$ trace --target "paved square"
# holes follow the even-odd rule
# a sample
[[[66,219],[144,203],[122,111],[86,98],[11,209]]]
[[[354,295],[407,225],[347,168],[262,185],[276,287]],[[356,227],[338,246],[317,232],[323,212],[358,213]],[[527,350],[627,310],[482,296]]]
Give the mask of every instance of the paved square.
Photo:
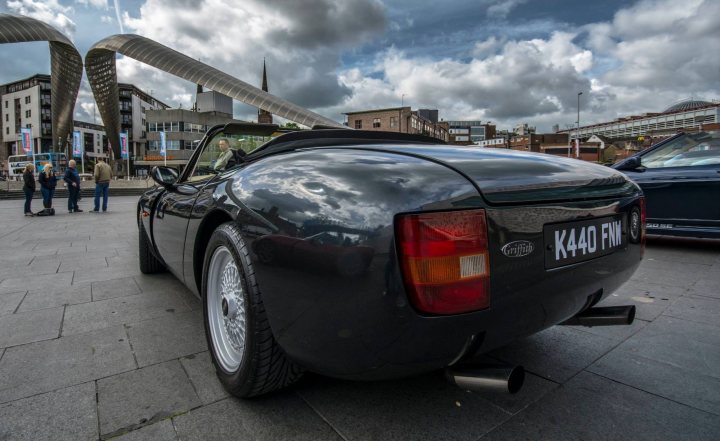
[[[55,217],[22,217],[22,201],[0,201],[0,381],[0,440],[210,440],[215,439],[400,440],[415,439],[494,440],[582,440],[720,440],[720,242],[655,238],[648,243],[645,259],[633,278],[605,301],[603,305],[636,304],[637,320],[632,326],[603,328],[555,327],[495,351],[488,356],[525,365],[528,372],[524,389],[516,396],[466,392],[446,383],[441,372],[395,381],[368,383],[346,382],[309,374],[291,388],[249,401],[229,397],[215,376],[205,342],[201,303],[171,275],[142,276],[137,263],[136,197],[111,197],[108,214],[66,213],[60,209]]]

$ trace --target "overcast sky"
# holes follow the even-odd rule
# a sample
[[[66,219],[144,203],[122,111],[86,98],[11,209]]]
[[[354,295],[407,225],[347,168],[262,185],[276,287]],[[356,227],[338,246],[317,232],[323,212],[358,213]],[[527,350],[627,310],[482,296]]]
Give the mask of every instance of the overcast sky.
[[[480,119],[508,129],[519,123],[529,123],[546,132],[554,123],[564,128],[577,120],[577,92],[581,92],[581,125],[644,112],[659,112],[675,102],[691,97],[707,100],[720,100],[720,0],[661,0],[582,2],[571,0],[443,0],[162,0],[2,0],[0,11],[31,16],[46,21],[70,37],[83,56],[95,41],[117,33],[135,33],[151,38],[255,85],[260,85],[263,57],[268,61],[269,92],[342,122],[342,112],[397,106],[402,102],[415,108],[438,108],[442,119]],[[194,99],[194,85],[124,57],[118,60],[118,81],[132,83],[173,107],[190,108]],[[0,45],[0,84],[49,71],[49,54],[46,42]],[[76,119],[92,121],[94,101],[84,80],[76,109]],[[256,110],[235,102],[235,117],[255,120]]]

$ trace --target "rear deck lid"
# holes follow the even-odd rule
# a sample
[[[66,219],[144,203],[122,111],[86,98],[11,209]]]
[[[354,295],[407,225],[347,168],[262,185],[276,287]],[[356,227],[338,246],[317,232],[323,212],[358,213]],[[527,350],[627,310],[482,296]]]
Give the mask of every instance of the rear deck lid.
[[[396,151],[428,157],[441,162],[463,173],[475,182],[485,199],[496,204],[591,199],[627,195],[636,192],[638,187],[621,173],[611,168],[583,161],[546,154],[523,152],[511,150],[474,147],[401,145],[385,147],[389,151]]]

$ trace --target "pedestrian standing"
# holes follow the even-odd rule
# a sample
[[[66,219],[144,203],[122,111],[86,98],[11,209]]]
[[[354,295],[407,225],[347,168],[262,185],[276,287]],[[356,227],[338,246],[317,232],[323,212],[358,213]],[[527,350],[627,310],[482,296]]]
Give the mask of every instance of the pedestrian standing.
[[[109,194],[109,184],[112,176],[112,172],[111,168],[102,158],[98,158],[94,170],[95,188],[94,207],[93,212],[99,212],[99,200],[101,193],[103,200],[102,207],[102,211],[106,213]]]
[[[63,179],[66,182],[68,191],[68,210],[70,213],[77,212],[82,212],[83,210],[79,209],[77,201],[80,190],[80,178],[76,168],[76,160],[70,160]]]
[[[52,201],[57,183],[57,179],[53,170],[52,165],[49,163],[43,167],[43,172],[39,174],[39,181],[43,198],[43,206],[49,213],[52,206]]]
[[[34,175],[35,167],[33,163],[29,163],[24,167],[23,178],[24,183],[23,190],[25,195],[25,199],[24,212],[25,216],[32,216],[34,215],[31,210],[31,203],[33,195],[36,189],[35,179]]]

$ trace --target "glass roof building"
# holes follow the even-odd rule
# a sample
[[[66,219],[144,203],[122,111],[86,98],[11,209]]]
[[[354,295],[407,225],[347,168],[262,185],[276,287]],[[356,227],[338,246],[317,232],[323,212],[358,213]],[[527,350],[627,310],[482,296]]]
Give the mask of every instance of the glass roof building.
[[[720,102],[712,102],[692,100],[686,100],[671,106],[661,113],[647,113],[642,115],[619,118],[613,121],[579,127],[579,138],[586,139],[593,135],[598,135],[610,138],[635,138],[639,136],[670,134],[685,130],[699,130],[717,127],[720,122]],[[575,139],[578,129],[575,128],[560,131],[557,133],[568,133]]]

